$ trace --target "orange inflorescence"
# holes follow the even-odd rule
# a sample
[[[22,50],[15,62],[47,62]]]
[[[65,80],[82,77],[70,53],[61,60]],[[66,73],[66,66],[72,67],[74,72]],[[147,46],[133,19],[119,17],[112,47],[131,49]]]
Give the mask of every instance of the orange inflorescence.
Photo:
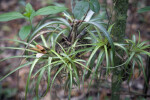
[[[37,48],[41,50],[44,50],[44,46],[43,48],[42,46],[38,44],[39,45],[36,45]]]
[[[44,48],[44,47],[40,45],[36,45],[37,48],[31,48],[31,49],[40,53],[46,54],[47,52]]]

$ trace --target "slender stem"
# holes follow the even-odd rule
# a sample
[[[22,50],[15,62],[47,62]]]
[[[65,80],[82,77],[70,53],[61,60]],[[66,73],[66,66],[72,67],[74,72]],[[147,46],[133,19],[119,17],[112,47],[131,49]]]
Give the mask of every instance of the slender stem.
[[[32,28],[33,31],[34,28],[32,24],[32,21],[33,20],[29,19],[30,24]]]

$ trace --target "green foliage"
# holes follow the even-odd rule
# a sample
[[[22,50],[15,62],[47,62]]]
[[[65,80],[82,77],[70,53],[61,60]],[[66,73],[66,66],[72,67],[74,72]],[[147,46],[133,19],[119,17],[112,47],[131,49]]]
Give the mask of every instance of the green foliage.
[[[26,39],[29,34],[30,34],[31,30],[31,26],[29,24],[28,26],[24,26],[20,29],[19,33],[19,37],[23,40]]]
[[[128,58],[126,64],[126,66],[131,65],[132,67],[132,69],[131,74],[135,74],[134,73],[135,64],[138,64],[139,72],[139,76],[141,73],[141,69],[143,72],[144,78],[146,81],[146,76],[144,68],[143,59],[142,61],[142,56],[143,54],[146,55],[150,56],[150,53],[148,52],[147,51],[148,48],[149,50],[150,46],[150,45],[147,45],[148,41],[145,41],[141,42],[140,37],[140,33],[139,36],[138,42],[136,42],[136,38],[135,35],[133,35],[132,40],[126,39],[127,43],[128,43],[128,47],[126,47],[126,48],[128,52],[127,51]]]
[[[142,8],[138,10],[138,13],[142,13],[150,11],[150,6],[148,6],[143,8]]]
[[[68,9],[64,7],[50,6],[46,6],[48,7],[44,7],[38,10],[37,11],[35,15],[38,16],[39,15],[43,15],[56,14],[60,12],[62,12]]]
[[[77,19],[82,19],[85,14],[86,16],[87,11],[90,9],[94,11],[95,13],[99,13],[100,8],[100,4],[99,4],[98,0],[89,0],[91,1],[86,2],[88,1],[77,1],[75,6],[73,10],[74,17]]]
[[[99,13],[100,7],[99,1],[97,0],[90,0],[89,5],[90,3],[90,9],[94,11],[95,13]]]
[[[31,4],[29,2],[25,7],[25,11],[23,15],[30,21],[32,21],[32,20],[35,15],[35,10],[33,9]]]
[[[73,10],[74,16],[76,19],[81,19],[87,12],[89,8],[89,3],[85,1],[78,1],[76,4],[76,5]]]
[[[63,12],[63,16],[60,17],[56,16],[51,16],[53,17],[48,16],[44,18],[36,25],[32,24],[32,20],[33,16],[54,14],[67,10],[63,7],[50,6],[42,8],[35,12],[30,4],[26,5],[24,16],[30,21],[30,25],[23,26],[19,31],[19,35],[22,40],[26,39],[27,42],[16,40],[11,40],[25,45],[25,48],[18,47],[0,47],[2,49],[8,49],[23,50],[24,54],[20,56],[15,56],[7,58],[0,60],[0,62],[8,59],[17,58],[25,58],[26,62],[4,76],[0,80],[1,81],[11,74],[20,69],[27,66],[31,65],[26,84],[25,99],[27,99],[27,95],[29,91],[29,86],[31,82],[31,78],[38,78],[35,85],[36,99],[40,99],[47,94],[49,90],[51,90],[56,80],[59,78],[63,87],[68,91],[68,96],[69,100],[71,99],[71,92],[75,86],[80,88],[81,81],[83,81],[83,86],[85,80],[91,76],[91,80],[89,83],[89,87],[90,87],[94,78],[98,77],[101,73],[102,68],[106,70],[106,76],[110,74],[113,69],[120,67],[125,67],[125,69],[130,69],[129,65],[132,66],[132,71],[127,72],[131,74],[134,72],[135,63],[139,65],[139,71],[142,70],[144,74],[144,69],[141,55],[145,54],[150,56],[150,53],[146,51],[150,46],[146,44],[148,42],[140,42],[140,35],[137,43],[134,35],[132,40],[127,39],[122,43],[117,43],[112,41],[113,34],[110,33],[115,24],[110,25],[107,31],[105,24],[107,24],[102,21],[104,17],[100,15],[97,15],[92,12],[88,11],[90,5],[90,9],[97,13],[99,12],[99,5],[97,0],[95,0],[88,2],[84,1],[80,1],[76,3],[75,7],[73,10],[74,14],[70,14],[67,12]],[[43,79],[43,75],[47,77],[47,84],[46,89],[44,93],[39,92],[40,83]],[[114,65],[114,56],[118,56],[124,62],[120,65]],[[120,57],[115,48],[119,49],[124,51],[122,56]],[[87,61],[86,60],[85,55],[86,53],[90,54]],[[85,20],[81,20],[84,16]],[[38,64],[41,68],[37,68]]]
[[[17,12],[8,12],[10,13],[5,13],[0,15],[0,22],[8,21],[16,19],[24,18],[24,17],[21,13]]]
[[[31,28],[32,21],[35,16],[41,15],[45,15],[56,14],[64,11],[68,9],[64,7],[50,6],[44,7],[36,11],[35,11],[30,3],[28,3],[25,7],[25,12],[22,14],[18,12],[13,12],[5,13],[0,15],[0,22],[13,20],[16,19],[24,18],[31,23],[29,24],[31,25],[24,26],[22,27],[19,33],[19,35],[22,40],[26,39],[30,32],[32,27]]]

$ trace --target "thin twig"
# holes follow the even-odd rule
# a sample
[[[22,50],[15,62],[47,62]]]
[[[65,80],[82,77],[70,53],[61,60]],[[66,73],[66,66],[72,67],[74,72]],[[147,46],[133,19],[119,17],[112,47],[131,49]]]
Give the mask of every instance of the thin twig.
[[[86,30],[85,29],[90,25],[86,25],[83,29],[83,30],[77,37],[77,39],[81,39],[80,38],[82,39],[82,35],[83,36],[88,33],[84,31]]]
[[[88,13],[90,9],[88,7],[88,10],[85,15],[83,19],[78,25],[78,27],[82,24],[87,16]]]

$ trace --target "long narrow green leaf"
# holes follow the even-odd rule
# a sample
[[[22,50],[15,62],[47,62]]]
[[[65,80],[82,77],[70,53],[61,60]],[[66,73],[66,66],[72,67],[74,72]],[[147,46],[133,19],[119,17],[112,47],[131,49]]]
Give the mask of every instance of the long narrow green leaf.
[[[134,46],[135,44],[135,42],[133,40],[125,39],[127,42],[131,42]]]
[[[128,52],[126,48],[127,47],[122,46],[124,45],[126,44],[124,44],[114,43],[115,46],[119,46],[118,47],[123,49],[126,53],[127,55],[128,53]]]
[[[140,36],[141,38],[140,33],[138,30],[139,34],[139,37],[137,46],[141,41],[141,40]]]
[[[24,50],[26,48],[22,48],[12,47],[0,47],[2,49],[11,49],[20,50]],[[34,52],[38,52],[30,49],[26,49],[26,51]]]
[[[51,81],[50,92],[53,85],[54,81],[55,80],[57,76],[61,71],[64,67],[64,65],[62,65],[57,72],[56,72],[54,77],[53,78],[52,83]]]
[[[35,66],[39,59],[35,59],[30,69],[30,70],[27,81],[26,85],[25,94],[25,100],[27,100],[27,95],[29,87],[30,78],[33,70]]]
[[[110,35],[105,28],[101,25],[97,23],[93,22],[85,22],[93,25],[94,25],[99,28],[99,30],[103,32],[104,35],[108,40],[110,44],[113,51],[114,53],[115,50],[114,45],[112,39]]]
[[[66,18],[67,19],[68,19],[72,22],[73,22],[73,18],[71,18],[71,16],[68,12],[64,11],[63,13]]]
[[[95,48],[96,47],[88,47],[90,48],[86,48],[78,50],[70,54],[71,55],[73,55],[81,52],[88,51],[88,52]]]
[[[150,58],[150,52],[149,52],[142,50],[141,49],[141,54],[145,54],[149,56]]]
[[[80,65],[84,68],[92,72],[93,71],[86,66],[79,62],[75,61],[74,60],[75,63]]]
[[[47,69],[47,79],[48,77],[47,82],[47,88],[45,94],[44,93],[43,97],[47,94],[50,87],[51,74],[51,68],[52,68],[51,64],[52,58],[50,56],[48,59],[48,63],[49,65]]]
[[[39,100],[39,88],[40,82],[42,78],[44,72],[46,68],[43,68],[40,73],[38,77],[38,79],[36,83],[36,96],[38,100]]]
[[[114,66],[114,59],[112,50],[110,50],[110,56],[111,62],[111,66]]]
[[[57,66],[63,64],[63,61],[61,60],[57,61],[55,61],[50,64],[53,66]]]
[[[68,66],[68,65],[64,60],[58,53],[53,50],[51,50],[55,55],[61,59],[66,66]]]
[[[65,24],[59,21],[50,21],[52,22],[48,22],[42,25],[36,29],[35,30],[31,35],[29,40],[31,40],[38,32],[44,28],[49,25],[56,24]]]
[[[140,43],[139,43],[138,47],[140,48],[148,42],[150,41],[144,41]]]
[[[28,45],[28,43],[23,41],[10,39],[0,39],[0,41],[12,41],[20,43],[27,45]],[[31,44],[29,44],[29,46],[34,48],[35,46]]]
[[[108,33],[110,34],[112,29],[115,24],[115,23],[111,25],[110,25],[108,29]]]
[[[31,55],[24,55],[22,56],[15,56],[7,57],[5,58],[0,60],[0,62],[10,59],[15,58],[37,58],[35,56]]]
[[[96,53],[92,58],[89,64],[89,69],[93,70],[91,69],[95,68],[94,65],[95,67],[95,62],[97,57]],[[91,73],[91,71],[88,71],[85,77],[87,79],[90,77]]]
[[[70,71],[69,75],[70,73],[70,85],[69,89],[70,87],[69,92],[69,100],[71,100],[71,96],[72,86],[72,73],[71,64],[69,64]]]
[[[142,56],[137,55],[138,58],[141,64],[142,69],[145,81],[148,86],[147,79],[144,67],[143,61],[141,57]]]
[[[136,36],[134,34],[132,37],[133,42],[136,43]]]
[[[73,62],[78,60],[73,60],[70,58],[69,57],[69,56],[63,53],[61,54],[68,59],[71,63],[70,67],[72,65],[73,70],[75,74],[75,75],[78,85],[80,85],[80,82],[78,76],[79,78],[77,71],[77,67],[76,69],[75,62]],[[68,65],[68,67],[69,67],[69,66]]]
[[[99,46],[95,48],[91,54],[87,62],[86,66],[88,66],[91,60],[98,50],[99,48]]]
[[[128,59],[127,60],[126,67],[129,63],[129,61],[130,63],[135,54],[135,52],[132,52]]]
[[[92,81],[94,78],[98,69],[99,68],[101,63],[103,62],[104,56],[104,51],[102,50],[99,54],[98,58],[97,59],[97,63],[95,67],[95,71],[93,73],[90,81],[88,86],[88,90],[89,90],[92,83]]]
[[[95,36],[96,35],[87,29],[88,33],[95,39],[93,40],[97,40],[98,42],[98,38]]]
[[[62,45],[57,42],[57,43],[61,48],[66,55],[66,52]]]
[[[60,31],[56,37],[55,38],[53,44],[53,46],[54,48],[58,40],[61,35],[62,34],[67,30],[65,29],[61,31]]]
[[[85,67],[86,69],[84,69],[83,78],[83,83],[85,78],[85,74],[87,67],[89,69],[87,66],[88,66],[91,61],[91,60],[96,53],[99,48],[100,47],[96,47],[91,54],[87,62]],[[84,83],[82,84],[84,85]],[[90,69],[90,70],[91,70],[92,69]]]
[[[43,68],[46,68],[51,65],[48,64],[44,66],[37,70],[36,73],[34,73],[32,77],[34,78],[37,74],[43,70]]]
[[[77,81],[77,86],[78,84],[80,89],[80,82],[79,78],[78,71],[76,67],[76,66],[73,65],[72,68],[75,74],[75,77]]]
[[[109,71],[109,67],[110,65],[109,60],[108,51],[106,45],[104,45],[105,52],[106,58],[106,71],[107,75]]]
[[[139,60],[136,56],[135,58],[135,62],[136,61],[139,72],[139,75],[137,76],[141,75],[142,70],[140,61]]]
[[[83,62],[85,63],[86,61],[82,59],[75,59],[72,61]]]
[[[110,65],[109,69],[113,69],[124,66],[125,64],[126,66],[129,60],[127,59],[126,61],[119,65],[113,67],[111,66]],[[105,66],[104,68],[106,68]]]
[[[102,35],[101,34],[99,29],[98,31],[98,29],[95,25],[94,27],[96,30],[96,31],[98,34],[100,41],[102,39]]]
[[[134,75],[135,63],[136,63],[135,60],[133,60],[131,73],[130,74],[128,79],[128,83],[131,79],[132,77],[132,75]]]
[[[44,46],[48,48],[48,46],[46,42],[46,40],[42,34],[41,37],[42,41],[44,45]]]
[[[150,47],[150,45],[146,45],[144,46],[143,46],[139,49],[149,49]]]
[[[0,79],[0,81],[1,81],[13,73],[20,69],[29,65],[33,63],[34,62],[29,62],[27,63],[26,63],[18,67],[12,71],[10,72]]]
[[[103,61],[105,54],[103,50],[101,50],[98,57],[96,66],[95,67],[95,71],[97,71]]]
[[[66,26],[71,30],[71,26],[67,20],[63,18],[54,18],[56,19],[63,22],[65,25]]]
[[[142,13],[150,11],[150,6],[147,6],[138,10],[138,13]]]

